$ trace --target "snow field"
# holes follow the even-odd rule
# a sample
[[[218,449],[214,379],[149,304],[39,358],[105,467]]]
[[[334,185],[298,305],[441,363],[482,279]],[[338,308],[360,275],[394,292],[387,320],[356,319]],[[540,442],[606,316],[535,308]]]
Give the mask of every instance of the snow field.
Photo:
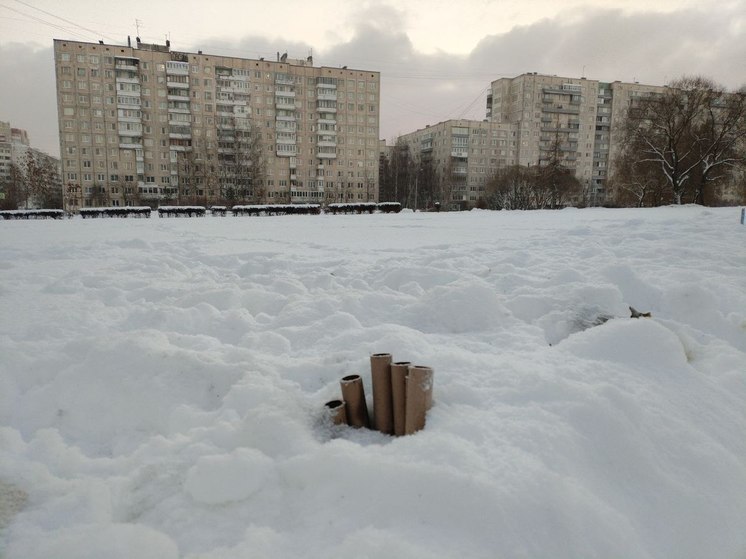
[[[742,558],[746,552],[746,275],[745,231],[735,210],[690,207],[647,210],[592,210],[244,218],[6,222],[0,227],[0,485],[28,495],[22,509],[0,525],[0,552],[11,558],[148,557],[201,558],[350,556],[427,558],[466,557]],[[338,396],[340,377],[361,372],[370,404],[369,354],[379,352],[435,368],[434,402],[424,431],[402,438],[323,424],[323,402]],[[630,319],[628,305],[653,314],[651,319]]]

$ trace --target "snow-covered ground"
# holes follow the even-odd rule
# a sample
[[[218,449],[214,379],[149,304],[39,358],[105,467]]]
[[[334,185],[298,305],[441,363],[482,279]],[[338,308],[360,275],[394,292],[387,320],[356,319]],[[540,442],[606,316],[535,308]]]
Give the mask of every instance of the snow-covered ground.
[[[0,222],[0,553],[9,559],[190,558],[609,558],[744,559],[746,552],[746,236],[737,210],[688,207],[653,209],[229,218]],[[434,404],[424,431],[398,439],[370,431],[331,427],[322,421],[322,404],[338,395],[341,376],[362,372],[370,400],[369,355],[380,352],[435,368]],[[628,305],[653,314],[652,318],[630,319]]]

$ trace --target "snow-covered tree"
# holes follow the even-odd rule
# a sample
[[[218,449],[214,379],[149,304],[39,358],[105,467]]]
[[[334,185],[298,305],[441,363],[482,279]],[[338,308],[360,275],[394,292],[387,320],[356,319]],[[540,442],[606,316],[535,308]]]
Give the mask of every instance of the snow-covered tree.
[[[710,184],[728,175],[733,167],[744,163],[744,151],[740,148],[746,131],[744,90],[730,93],[709,79],[701,77],[685,77],[671,83],[664,93],[647,95],[630,106],[624,123],[625,147],[622,157],[629,159],[618,164],[621,169],[630,165],[649,171],[647,163],[652,163],[669,186],[674,201],[679,204],[686,199],[693,202],[702,202],[705,188]]]

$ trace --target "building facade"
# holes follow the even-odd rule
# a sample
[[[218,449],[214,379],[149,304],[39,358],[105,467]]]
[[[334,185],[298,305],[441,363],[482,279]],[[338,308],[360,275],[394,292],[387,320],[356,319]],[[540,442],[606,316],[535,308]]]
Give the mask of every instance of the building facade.
[[[73,211],[82,207],[150,204],[313,203],[377,200],[380,78],[379,72],[313,66],[313,59],[293,60],[282,55],[271,61],[172,51],[170,45],[134,44],[120,46],[55,39],[54,48],[65,208]]]
[[[441,122],[399,137],[398,141],[406,145],[416,165],[420,166],[427,165],[432,167],[434,178],[439,184],[442,202],[448,209],[458,209],[466,207],[475,206],[480,198],[484,197],[485,186],[496,169],[517,164],[519,151],[517,145],[519,137],[517,127],[508,123],[459,119]]]
[[[572,169],[586,192],[586,202],[592,205],[602,205],[606,198],[606,185],[614,158],[620,149],[621,125],[628,108],[635,98],[664,91],[665,87],[626,83],[617,81],[609,83],[592,80],[528,73],[512,78],[504,78],[493,81],[487,99],[486,116],[491,122],[512,124],[517,128],[516,162],[523,166],[545,164],[553,158],[560,159],[564,167]]]

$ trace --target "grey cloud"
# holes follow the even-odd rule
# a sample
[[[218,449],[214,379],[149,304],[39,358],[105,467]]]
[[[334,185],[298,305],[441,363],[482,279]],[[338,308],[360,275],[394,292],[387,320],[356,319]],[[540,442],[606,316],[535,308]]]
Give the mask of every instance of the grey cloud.
[[[638,14],[626,15],[616,10],[589,10],[580,18],[573,18],[573,23],[566,23],[561,19],[540,21],[531,26],[514,29],[505,34],[485,38],[471,54],[470,60],[502,59],[500,73],[511,75],[529,71],[578,77],[585,65],[587,78],[603,80],[637,81],[660,85],[684,74],[704,74],[732,89],[744,83],[743,54],[746,50],[746,37],[729,24],[733,18],[744,18],[739,11],[730,12],[722,9],[709,11],[688,10],[665,14]]]
[[[51,154],[58,154],[59,150],[54,61],[52,47],[40,49],[21,44],[11,44],[0,47],[0,75],[4,76],[3,84],[0,88],[0,120],[9,121],[13,127],[26,129],[29,133],[32,146]]]
[[[746,50],[746,1],[719,4],[717,10],[704,11],[691,9],[668,13],[626,14],[617,10],[575,10],[569,15],[548,19],[483,38],[470,54],[462,56],[444,53],[426,54],[417,51],[406,34],[398,12],[384,6],[367,9],[355,22],[355,32],[350,40],[321,51],[302,41],[251,36],[234,41],[215,39],[177,49],[241,57],[274,59],[277,52],[287,52],[291,58],[304,58],[312,52],[315,64],[381,71],[381,137],[389,140],[398,135],[450,118],[484,118],[486,90],[493,79],[533,71],[579,78],[585,66],[585,77],[606,81],[617,80],[662,84],[683,75],[702,74],[732,89],[738,88],[746,82],[743,54]],[[12,121],[14,125],[28,129],[35,145],[52,153],[58,152],[54,73],[51,49],[34,50],[24,45],[11,45],[0,52],[0,75],[11,75],[15,78],[0,89],[0,119]],[[433,33],[451,33],[452,29],[432,29]]]

